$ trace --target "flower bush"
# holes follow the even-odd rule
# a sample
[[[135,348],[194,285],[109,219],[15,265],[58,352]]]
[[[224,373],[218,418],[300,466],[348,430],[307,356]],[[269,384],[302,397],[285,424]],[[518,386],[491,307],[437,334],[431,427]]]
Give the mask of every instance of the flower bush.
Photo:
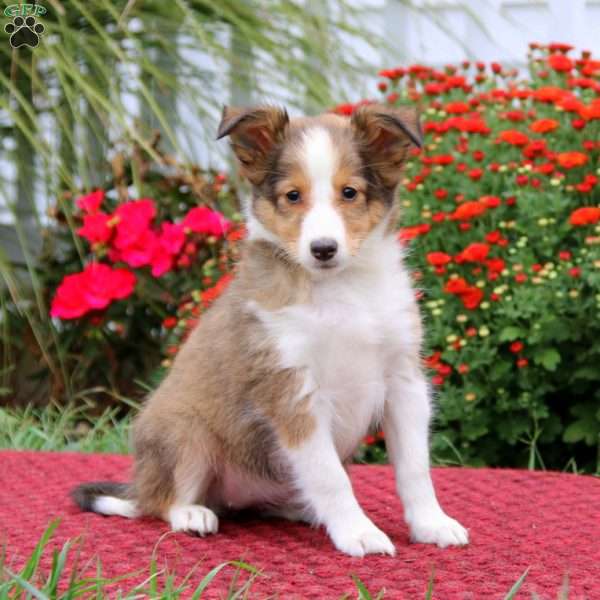
[[[439,407],[432,446],[438,460],[476,464],[569,467],[598,471],[600,451],[600,122],[600,63],[585,52],[576,60],[567,44],[531,45],[528,79],[498,64],[466,63],[439,70],[420,65],[381,71],[379,88],[389,104],[417,104],[423,113],[424,149],[412,152],[399,198],[403,209],[398,238],[407,250],[426,323],[427,343],[426,365],[430,369]],[[76,200],[77,235],[84,240],[85,268],[62,278],[51,306],[74,350],[85,351],[85,369],[100,357],[104,364],[124,364],[130,381],[160,362],[166,367],[190,330],[231,279],[230,268],[242,230],[208,207],[215,204],[236,205],[225,177],[217,175],[193,186],[180,174],[173,179],[158,177],[147,199],[131,199],[114,185],[106,195],[101,190]],[[361,457],[371,461],[384,459],[384,439],[380,433],[367,438]],[[351,114],[357,104],[336,106],[337,113]],[[189,190],[210,190],[208,199]]]
[[[141,390],[135,382],[153,382],[160,374],[161,359],[173,352],[169,342],[174,326],[172,315],[178,307],[212,289],[230,269],[236,253],[234,242],[241,234],[240,225],[225,217],[215,206],[221,206],[238,220],[235,191],[223,173],[201,173],[196,169],[181,165],[155,151],[155,161],[137,149],[130,161],[120,155],[113,162],[116,177],[104,187],[76,198],[65,195],[53,213],[55,224],[52,228],[43,269],[52,292],[50,313],[56,323],[59,351],[66,362],[66,371],[72,374],[72,381],[60,383],[57,393],[63,393],[68,384],[74,392],[96,387],[103,394],[139,396]],[[139,198],[131,194],[134,171],[142,174],[137,186],[144,190],[144,197]]]

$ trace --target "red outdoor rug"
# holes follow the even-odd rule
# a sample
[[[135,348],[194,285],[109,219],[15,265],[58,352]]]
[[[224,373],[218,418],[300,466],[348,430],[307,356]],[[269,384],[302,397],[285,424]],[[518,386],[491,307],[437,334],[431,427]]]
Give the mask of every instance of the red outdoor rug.
[[[203,539],[175,533],[161,538],[168,530],[167,524],[154,519],[134,520],[79,512],[67,495],[72,486],[85,480],[126,480],[132,459],[122,456],[0,451],[0,545],[6,544],[9,564],[20,568],[51,520],[59,516],[61,520],[53,541],[56,548],[70,538],[83,535],[79,564],[99,556],[106,576],[112,577],[140,570],[144,574],[122,584],[128,590],[148,576],[151,555],[155,549],[159,568],[166,567],[184,576],[200,562],[191,582],[197,584],[211,568],[225,561],[242,559],[263,571],[252,586],[249,598],[316,599],[338,599],[347,592],[352,599],[358,594],[350,576],[356,575],[373,594],[385,588],[385,599],[423,599],[433,570],[434,574],[434,598],[441,600],[502,598],[528,567],[528,576],[516,598],[556,599],[567,575],[571,598],[600,599],[600,482],[598,478],[552,473],[484,469],[442,468],[433,470],[436,488],[443,507],[470,529],[471,545],[465,548],[440,549],[427,545],[410,545],[399,502],[395,495],[392,471],[389,467],[353,466],[352,477],[357,497],[372,520],[390,536],[398,551],[395,557],[369,556],[361,560],[337,553],[323,531],[278,520],[263,521],[252,518],[233,520],[222,519],[219,534]],[[218,575],[202,598],[224,598],[233,572],[223,571]],[[95,561],[90,561],[90,573],[95,572]]]

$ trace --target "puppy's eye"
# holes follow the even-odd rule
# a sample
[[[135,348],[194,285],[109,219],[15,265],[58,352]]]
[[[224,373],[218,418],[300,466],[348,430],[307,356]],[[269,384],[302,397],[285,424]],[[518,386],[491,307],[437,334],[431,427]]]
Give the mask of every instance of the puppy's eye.
[[[358,193],[356,189],[351,187],[344,187],[342,191],[342,194],[345,200],[352,200],[356,197],[357,193]]]
[[[300,192],[296,190],[292,190],[288,192],[287,191],[286,196],[287,198],[290,203],[295,204],[299,202],[300,200]]]

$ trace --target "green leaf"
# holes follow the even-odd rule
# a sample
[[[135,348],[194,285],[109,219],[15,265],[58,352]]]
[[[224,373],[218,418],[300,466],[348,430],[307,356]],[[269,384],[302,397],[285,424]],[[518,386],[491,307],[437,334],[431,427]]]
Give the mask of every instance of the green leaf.
[[[515,326],[507,326],[501,330],[499,337],[500,342],[509,341],[513,341],[523,337],[525,333],[523,329]]]
[[[564,430],[563,435],[563,441],[570,443],[575,443],[581,441],[586,437],[587,429],[586,422],[579,420],[572,423]]]
[[[505,361],[499,361],[494,363],[490,370],[489,375],[491,381],[498,381],[504,378],[508,372],[512,369],[512,363]]]
[[[533,355],[533,359],[535,363],[543,366],[547,370],[551,371],[555,371],[557,367],[561,360],[561,357],[557,350],[552,348],[542,349],[538,351]]]
[[[563,442],[572,443],[583,441],[589,446],[595,446],[598,442],[598,438],[600,434],[600,414],[595,403],[581,403],[573,406],[571,409],[572,414],[579,418],[570,424],[565,430],[563,434]]]
[[[571,376],[571,381],[577,380],[596,381],[598,378],[598,368],[590,366],[586,366],[578,369],[573,372]]]

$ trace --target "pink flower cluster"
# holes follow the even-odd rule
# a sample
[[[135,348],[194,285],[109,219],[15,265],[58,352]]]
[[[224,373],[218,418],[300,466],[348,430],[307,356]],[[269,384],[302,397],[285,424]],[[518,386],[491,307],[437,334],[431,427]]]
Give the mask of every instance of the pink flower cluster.
[[[104,309],[114,300],[126,298],[133,292],[137,278],[131,271],[121,268],[112,268],[108,265],[96,262],[88,264],[82,272],[65,276],[58,288],[51,307],[51,316],[63,319],[72,319],[80,317],[90,311]]]
[[[160,277],[177,266],[185,267],[190,265],[189,255],[194,253],[196,246],[193,241],[187,241],[188,235],[197,234],[219,237],[225,236],[231,224],[222,214],[205,206],[194,207],[177,223],[165,221],[159,224],[155,223],[157,211],[154,200],[146,198],[126,202],[119,205],[113,213],[107,213],[101,209],[106,196],[102,189],[76,199],[76,205],[82,212],[82,226],[77,230],[77,234],[88,241],[94,254],[101,250],[111,263],[122,263],[134,269],[149,267],[153,277]],[[106,308],[112,300],[125,298],[133,292],[136,276],[125,268],[114,269],[105,264],[94,262],[86,267],[83,272],[65,276],[52,302],[51,314],[62,319],[77,318],[90,311]]]

